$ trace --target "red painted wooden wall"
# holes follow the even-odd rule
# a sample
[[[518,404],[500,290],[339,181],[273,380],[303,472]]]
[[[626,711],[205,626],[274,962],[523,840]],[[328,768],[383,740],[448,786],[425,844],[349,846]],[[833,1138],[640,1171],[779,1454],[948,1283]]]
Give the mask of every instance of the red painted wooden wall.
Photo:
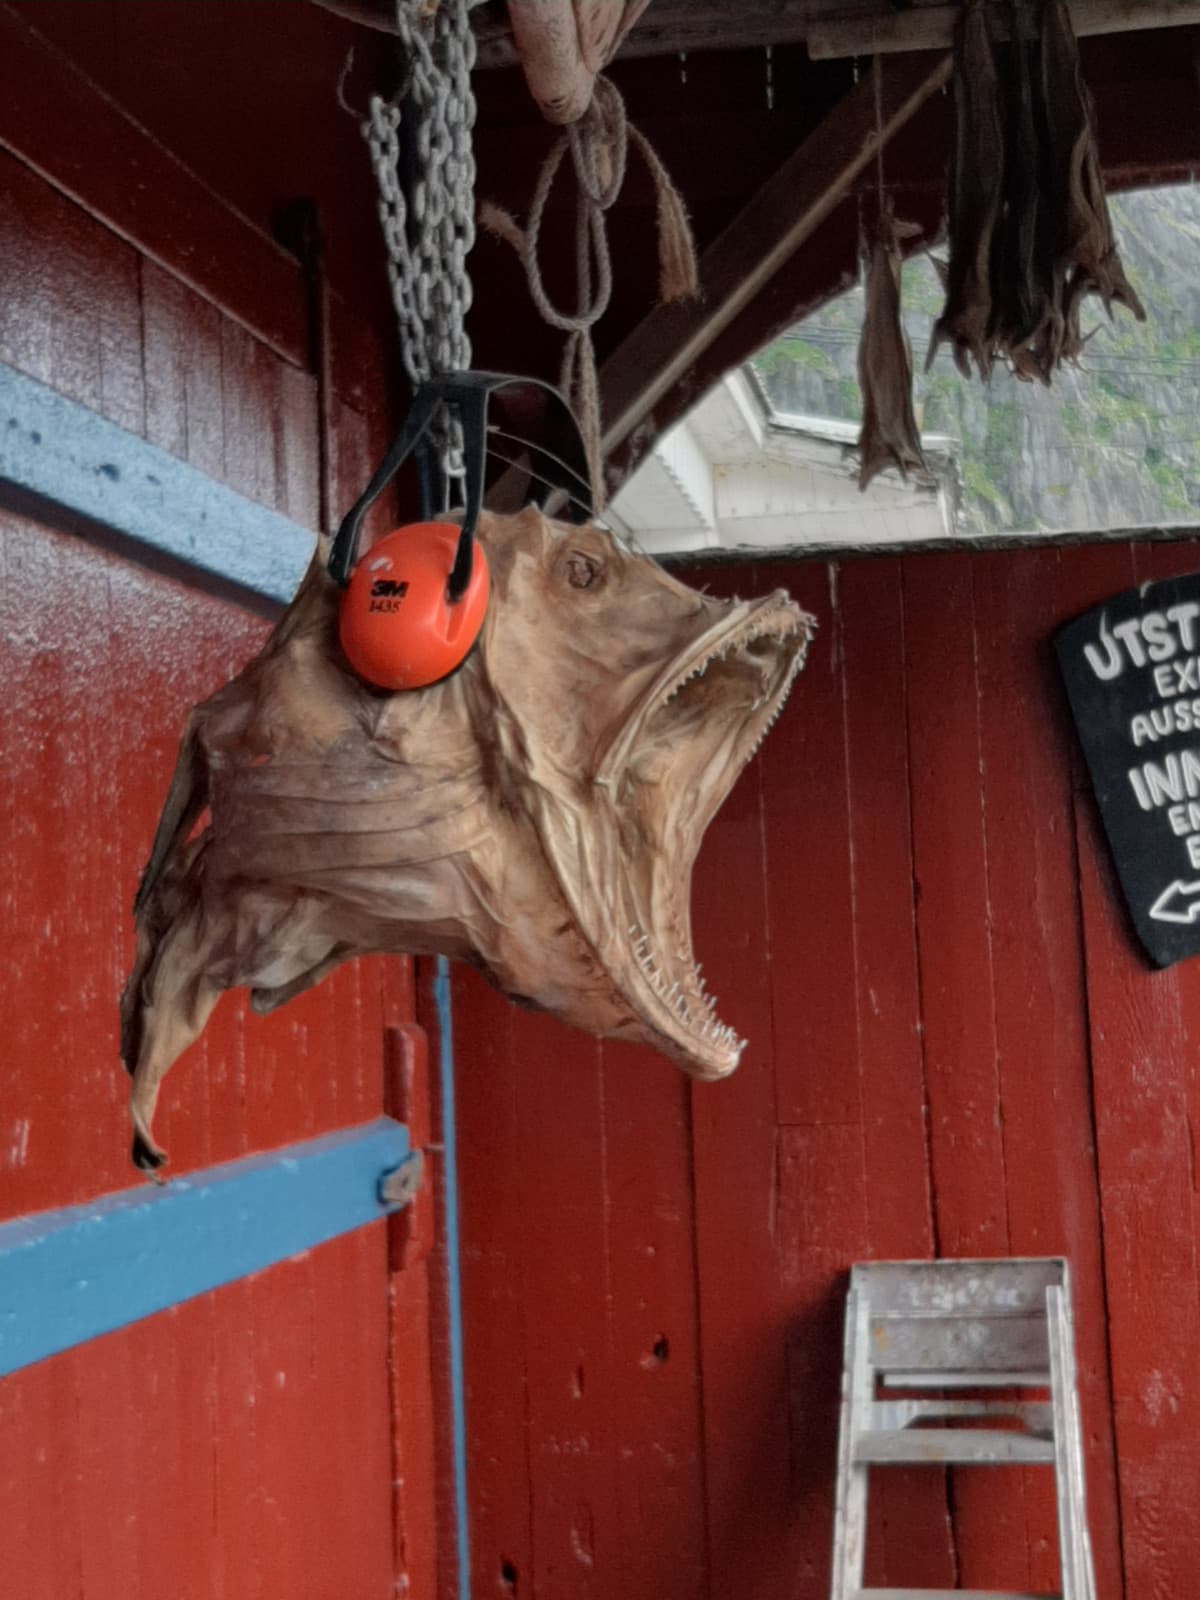
[[[822,620],[818,641],[784,715],[712,827],[695,876],[696,946],[723,1013],[752,1043],[732,1080],[695,1087],[647,1051],[598,1045],[510,1009],[469,973],[456,981],[472,1538],[476,1591],[547,1600],[624,1595],[633,1600],[818,1600],[827,1595],[842,1305],[848,1264],[867,1257],[1066,1253],[1073,1266],[1092,1529],[1100,1600],[1190,1596],[1200,1582],[1200,1303],[1197,1280],[1200,964],[1149,972],[1124,922],[1048,644],[1057,623],[1138,580],[1200,567],[1200,546],[1144,544],[801,563],[704,574],[721,591],[785,584]],[[868,1577],[874,1583],[1051,1590],[1058,1570],[1046,1477],[914,1470],[875,1479]]]
[[[438,1326],[424,1240],[404,1220],[370,1227],[258,1275],[0,1381],[0,1592],[14,1600],[144,1600],[164,1593],[199,1600],[324,1600],[436,1593],[438,1486],[432,1375]],[[0,1007],[0,1219],[77,1202],[139,1181],[128,1164],[127,1083],[117,1055],[117,1000],[133,951],[131,903],[190,703],[217,687],[258,648],[268,623],[241,605],[118,555],[89,539],[10,510],[0,513]],[[0,359],[312,529],[319,525],[317,381],[306,368],[301,273],[268,238],[186,175],[116,108],[80,84],[70,98],[71,136],[26,127],[28,160],[10,116],[0,154]],[[416,1142],[429,1140],[428,1110],[402,1092],[400,1035],[415,1011],[407,964],[363,962],[269,1019],[252,1018],[232,996],[166,1087],[161,1126],[177,1172],[393,1113],[411,1118]],[[335,381],[328,437],[332,504],[351,502],[381,446],[383,381],[364,328],[339,302],[334,309]],[[56,63],[3,14],[7,73],[19,47],[47,74]],[[135,180],[158,163],[172,183],[158,205],[141,205]]]

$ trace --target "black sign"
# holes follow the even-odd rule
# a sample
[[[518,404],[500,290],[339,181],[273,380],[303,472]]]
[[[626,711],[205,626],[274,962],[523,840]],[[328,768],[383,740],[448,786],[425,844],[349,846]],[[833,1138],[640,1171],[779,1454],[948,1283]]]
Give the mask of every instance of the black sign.
[[[1200,573],[1128,590],[1063,627],[1056,636],[1056,649],[1122,888],[1143,946],[1156,964],[1163,967],[1200,953]]]

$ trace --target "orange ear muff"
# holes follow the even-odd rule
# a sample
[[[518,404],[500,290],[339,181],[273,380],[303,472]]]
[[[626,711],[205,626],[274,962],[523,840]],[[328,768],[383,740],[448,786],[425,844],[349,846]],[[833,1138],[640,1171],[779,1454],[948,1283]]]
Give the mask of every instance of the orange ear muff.
[[[341,646],[353,670],[366,681],[385,690],[421,689],[445,678],[465,660],[482,629],[490,587],[487,561],[474,536],[483,504],[489,396],[501,392],[519,405],[537,402],[563,435],[538,442],[495,424],[494,430],[504,443],[528,451],[531,477],[542,486],[530,498],[544,505],[547,492],[565,494],[574,511],[590,517],[592,509],[586,455],[576,421],[559,392],[538,380],[473,370],[436,376],[418,385],[408,416],[367,486],[343,520],[332,543],[327,566],[330,577],[344,589],[338,618]],[[365,514],[408,457],[415,453],[420,476],[423,521],[392,530],[357,561],[359,539]],[[438,411],[456,414],[461,428],[466,505],[462,526],[430,519],[438,468],[429,433]]]
[[[390,690],[428,687],[452,673],[468,655],[482,627],[490,591],[487,561],[478,542],[473,542],[471,568],[462,597],[452,601],[448,589],[462,530],[447,522],[424,522],[397,528],[375,543],[354,569],[340,603],[339,634],[343,650],[356,673],[375,686]]]

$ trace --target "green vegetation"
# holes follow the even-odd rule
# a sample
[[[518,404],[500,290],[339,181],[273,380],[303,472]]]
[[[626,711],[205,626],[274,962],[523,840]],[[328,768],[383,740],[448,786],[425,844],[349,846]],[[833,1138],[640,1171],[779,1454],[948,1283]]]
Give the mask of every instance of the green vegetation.
[[[914,353],[916,411],[924,432],[954,440],[962,488],[961,516],[965,531],[1093,530],[1191,521],[1200,516],[1200,274],[1200,189],[1188,186],[1118,196],[1109,203],[1126,270],[1148,312],[1143,324],[1119,306],[1108,317],[1098,299],[1084,304],[1084,331],[1092,330],[1079,366],[1056,375],[1051,388],[1020,382],[998,371],[988,385],[959,376],[947,347],[941,348],[928,375],[922,370],[932,324],[942,305],[941,285],[928,258],[913,259],[903,269],[904,320]],[[857,348],[863,313],[862,289],[857,287],[829,304],[761,353],[753,364],[777,410],[855,420],[862,414],[857,379]]]

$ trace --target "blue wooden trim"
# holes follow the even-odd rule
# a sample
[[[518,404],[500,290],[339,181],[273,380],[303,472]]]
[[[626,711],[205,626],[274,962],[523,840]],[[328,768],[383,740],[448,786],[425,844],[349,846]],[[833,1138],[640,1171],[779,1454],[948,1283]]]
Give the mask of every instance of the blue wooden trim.
[[[465,1360],[463,1325],[459,1220],[453,1026],[449,961],[444,957],[438,957],[434,985],[434,995],[438,1018],[440,1095],[444,1153],[445,1213],[445,1244],[448,1288],[448,1334],[456,1546],[459,1600],[471,1600],[468,1481],[467,1466]]]
[[[170,558],[283,604],[291,599],[311,555],[316,537],[311,531],[229,489],[193,467],[11,367],[0,362],[0,480]]]
[[[392,1208],[379,1199],[380,1179],[409,1156],[407,1128],[389,1118],[190,1174],[158,1187],[145,1185],[71,1208],[39,1214],[0,1225],[0,1374],[7,1373],[297,1254],[385,1215]]]

